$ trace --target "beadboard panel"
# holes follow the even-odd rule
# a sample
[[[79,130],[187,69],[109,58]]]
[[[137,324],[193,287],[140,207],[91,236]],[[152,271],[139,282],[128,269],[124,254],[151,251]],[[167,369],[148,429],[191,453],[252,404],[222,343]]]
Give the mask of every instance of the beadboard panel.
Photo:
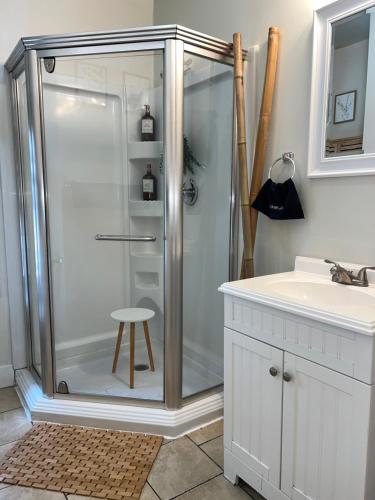
[[[358,381],[342,375],[293,355],[285,353],[284,362],[284,370],[292,376],[292,380],[284,384],[282,452],[282,476],[281,490],[293,500],[344,500],[365,499],[366,467],[370,412],[371,387]]]
[[[372,336],[360,334],[283,311],[229,295],[225,295],[225,326],[231,329],[245,334],[273,345],[279,348],[302,357],[369,384],[374,384],[374,340]]]
[[[283,352],[266,344],[257,341],[245,335],[225,329],[224,340],[225,364],[225,374],[224,397],[225,404],[224,435],[224,445],[238,460],[277,488],[280,487],[281,418],[282,406],[282,380]],[[272,366],[278,370],[278,374],[274,377],[270,375],[269,370]]]

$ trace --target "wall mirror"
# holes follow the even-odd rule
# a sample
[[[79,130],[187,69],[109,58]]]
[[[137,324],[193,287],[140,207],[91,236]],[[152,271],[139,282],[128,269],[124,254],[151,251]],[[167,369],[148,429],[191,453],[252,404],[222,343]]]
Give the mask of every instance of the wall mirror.
[[[314,12],[314,39],[309,143],[309,157],[308,176],[314,177],[375,174],[375,1],[339,0]]]

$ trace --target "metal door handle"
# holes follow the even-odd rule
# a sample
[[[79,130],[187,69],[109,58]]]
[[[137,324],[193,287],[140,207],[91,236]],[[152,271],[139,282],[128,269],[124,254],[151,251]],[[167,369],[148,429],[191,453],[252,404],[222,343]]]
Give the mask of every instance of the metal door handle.
[[[291,373],[290,375],[288,372],[284,372],[283,374],[283,378],[285,382],[290,382],[292,379]]]
[[[142,236],[120,235],[108,235],[98,234],[96,235],[95,236],[95,240],[102,241],[119,241],[140,242],[155,242],[157,237],[153,236]]]

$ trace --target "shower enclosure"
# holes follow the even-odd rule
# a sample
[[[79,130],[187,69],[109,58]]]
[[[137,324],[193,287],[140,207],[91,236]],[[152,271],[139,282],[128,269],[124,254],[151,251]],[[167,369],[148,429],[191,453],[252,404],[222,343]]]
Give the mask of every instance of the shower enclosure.
[[[19,187],[19,205],[24,284],[25,318],[28,333],[29,369],[47,397],[122,404],[146,404],[173,410],[221,388],[223,379],[222,299],[217,291],[218,285],[236,276],[237,213],[233,148],[233,61],[230,44],[179,26],[165,26],[110,32],[22,38],[5,65],[11,77]],[[136,371],[134,389],[129,389],[129,350],[128,329],[124,333],[117,373],[111,372],[118,325],[110,316],[112,310],[142,306],[156,312],[149,324],[156,371]],[[140,122],[146,103],[155,119],[155,135],[153,141],[141,141]],[[157,182],[157,200],[143,201],[142,180],[149,163]],[[148,363],[142,332],[136,332],[136,368]]]

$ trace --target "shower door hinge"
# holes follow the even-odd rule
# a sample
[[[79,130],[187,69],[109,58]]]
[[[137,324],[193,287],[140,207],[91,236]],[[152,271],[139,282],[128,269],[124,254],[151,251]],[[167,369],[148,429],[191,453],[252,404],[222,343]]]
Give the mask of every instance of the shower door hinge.
[[[69,394],[69,389],[66,381],[61,381],[60,383],[59,381],[57,392],[60,394]]]
[[[55,57],[47,57],[49,58],[44,58],[44,61],[43,59],[45,70],[49,73],[53,73],[55,69],[55,66],[56,62]]]

